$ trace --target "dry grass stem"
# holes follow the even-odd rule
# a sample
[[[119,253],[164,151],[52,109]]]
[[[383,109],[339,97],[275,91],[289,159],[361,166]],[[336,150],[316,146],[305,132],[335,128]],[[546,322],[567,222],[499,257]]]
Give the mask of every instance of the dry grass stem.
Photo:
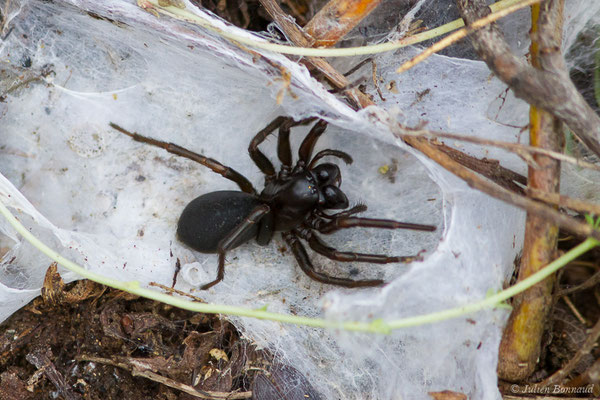
[[[142,377],[186,393],[197,398],[214,400],[217,399],[252,399],[252,392],[223,392],[205,391],[197,390],[192,386],[184,384],[158,374],[148,369],[144,369],[144,366],[140,364],[138,360],[133,360],[129,361],[125,358],[121,361],[116,361],[111,359],[82,354],[75,358],[79,361],[87,361],[101,364],[110,365],[127,370],[133,375]]]
[[[567,208],[583,214],[591,214],[600,216],[600,205],[582,201],[583,200],[576,199],[557,193],[550,193],[533,188],[526,188],[525,190],[528,195],[533,198],[558,207]]]
[[[471,187],[487,194],[497,199],[527,211],[541,216],[556,223],[564,229],[583,237],[590,237],[600,240],[600,232],[595,230],[586,223],[564,214],[551,207],[539,202],[517,194],[506,189],[499,185],[480,176],[466,167],[461,165],[449,156],[438,150],[425,139],[409,135],[404,135],[401,131],[397,131],[397,136],[413,147],[450,172],[467,183]]]
[[[189,293],[175,289],[171,287],[166,286],[156,282],[150,282],[148,286],[152,286],[157,287],[163,290],[167,293],[172,295],[175,294],[179,295],[183,297],[188,297],[195,301],[202,303],[206,303],[206,301],[199,297],[193,295]]]
[[[478,137],[419,129],[409,131],[416,135],[431,138],[444,138],[487,146],[491,146],[511,151],[517,155],[530,166],[535,168],[539,167],[532,156],[535,154],[543,155],[549,157],[575,165],[579,167],[593,170],[600,171],[600,165],[595,164],[558,152],[523,144],[506,142],[480,138]]]
[[[436,53],[446,48],[464,38],[471,33],[488,25],[497,20],[525,7],[541,2],[543,0],[524,0],[524,1],[507,8],[488,15],[475,21],[467,26],[456,31],[437,42],[424,51],[403,64],[396,70],[397,73],[401,73],[406,71]]]
[[[565,296],[573,293],[591,288],[597,285],[600,281],[600,270],[580,284],[575,286],[563,289],[557,292],[556,296]]]
[[[280,27],[291,42],[298,46],[305,47],[312,47],[316,40],[305,33],[305,31],[293,22],[274,0],[260,0],[261,5],[266,9],[273,19]],[[339,88],[347,88],[351,86],[347,78],[330,65],[327,61],[321,58],[313,57],[307,57],[308,61],[316,68],[324,74],[334,87]],[[360,108],[373,104],[368,97],[357,89],[346,89],[344,92],[349,99]]]

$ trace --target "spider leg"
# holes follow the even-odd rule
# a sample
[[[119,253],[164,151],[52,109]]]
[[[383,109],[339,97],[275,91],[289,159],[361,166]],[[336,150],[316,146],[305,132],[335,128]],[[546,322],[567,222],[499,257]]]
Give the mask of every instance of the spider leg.
[[[286,117],[281,116],[276,118],[264,128],[256,134],[250,143],[248,150],[251,158],[259,169],[268,177],[275,177],[275,170],[273,165],[269,159],[258,149],[258,146],[271,134],[278,128],[279,128],[290,119]]]
[[[367,210],[367,206],[364,204],[357,204],[357,205],[347,210],[333,214],[329,215],[321,211],[317,210],[316,212],[318,216],[329,220],[349,216],[363,212]],[[316,219],[316,223],[311,221],[311,227],[318,230],[321,223],[327,223],[327,222]]]
[[[355,280],[330,276],[322,273],[315,270],[305,249],[297,235],[292,232],[286,232],[282,234],[284,239],[291,249],[297,262],[304,273],[314,280],[323,283],[352,288],[359,287],[370,287],[382,285],[384,282],[381,280]]]
[[[289,137],[291,127],[305,124],[314,121],[314,117],[304,119],[296,121],[289,117],[279,116],[263,129],[255,135],[249,146],[249,152],[251,157],[255,163],[264,174],[270,177],[275,176],[275,170],[273,165],[261,151],[257,148],[263,141],[279,127],[277,151],[279,160],[286,169],[290,168],[292,164],[292,158],[291,147]]]
[[[237,184],[243,192],[255,194],[256,192],[249,180],[238,172],[231,168],[223,165],[215,160],[193,152],[175,144],[161,141],[132,132],[128,131],[121,127],[111,122],[109,125],[114,129],[130,137],[136,141],[152,145],[164,149],[170,153],[186,158],[199,163],[209,168],[214,172],[219,174]]]
[[[359,253],[351,252],[343,252],[329,246],[325,243],[316,235],[309,231],[299,232],[301,233],[301,237],[306,240],[311,248],[318,253],[332,260],[344,262],[364,262],[380,264],[395,263],[409,263],[409,262],[421,260],[421,257],[417,256],[390,256],[378,254]]]
[[[316,118],[315,117],[311,117],[296,121],[289,117],[279,128],[278,143],[278,157],[285,169],[288,170],[292,167],[292,156],[289,138],[291,127],[302,125],[313,122]],[[342,153],[335,150],[326,150],[333,154],[325,154],[320,157],[321,158],[326,155],[336,155],[348,163],[348,158],[352,163],[352,160],[350,156],[344,153],[340,155],[337,153]]]
[[[327,222],[320,220],[315,220],[312,225],[312,227],[322,233],[327,234],[335,232],[341,229],[345,229],[355,227],[366,227],[384,229],[406,229],[422,231],[436,231],[436,226],[418,224],[402,222],[393,220],[352,217],[350,217],[348,213],[345,215],[334,215],[331,221]]]
[[[309,132],[301,144],[298,151],[299,159],[306,165],[308,164],[312,154],[315,145],[319,138],[324,132],[327,126],[327,122],[323,120],[319,120],[313,127]]]
[[[224,276],[224,265],[226,252],[237,245],[237,241],[257,222],[266,214],[271,210],[267,204],[261,204],[253,209],[247,217],[239,224],[226,236],[220,241],[217,249],[218,257],[218,266],[216,279],[200,287],[201,290],[206,290],[223,280]]]
[[[292,162],[292,156],[290,142],[289,138],[291,125],[293,127],[294,122],[291,118],[286,121],[279,126],[278,145],[277,150],[279,159],[284,167],[288,169],[291,168]]]
[[[313,157],[308,166],[308,169],[312,169],[316,164],[317,161],[326,156],[333,156],[341,159],[347,164],[352,164],[353,160],[351,156],[344,152],[337,150],[330,149],[326,149],[319,152]]]

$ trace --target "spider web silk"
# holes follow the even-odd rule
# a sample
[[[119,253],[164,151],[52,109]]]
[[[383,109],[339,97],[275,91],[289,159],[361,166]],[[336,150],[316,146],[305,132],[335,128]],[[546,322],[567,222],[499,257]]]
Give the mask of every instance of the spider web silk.
[[[427,122],[429,128],[513,142],[520,141],[519,127],[527,124],[527,105],[513,98],[480,61],[473,61],[469,44],[460,44],[399,76],[394,69],[418,51],[413,48],[375,57],[384,102],[373,85],[368,64],[350,78],[363,77],[378,106],[355,112],[311,77],[306,69],[285,56],[237,47],[205,30],[166,17],[156,18],[127,0],[71,1],[12,0],[8,15],[12,31],[0,45],[3,66],[0,93],[10,89],[0,107],[0,195],[28,228],[52,248],[88,269],[118,279],[170,285],[177,257],[183,265],[177,289],[195,292],[207,301],[257,308],[267,305],[269,311],[342,320],[394,319],[427,313],[483,299],[489,290],[499,290],[510,274],[522,241],[524,213],[477,192],[395,139],[389,128],[390,120],[412,125]],[[194,289],[216,276],[217,256],[194,253],[175,241],[175,227],[181,210],[196,196],[215,190],[237,189],[236,185],[201,166],[135,141],[109,128],[109,122],[202,153],[242,172],[259,189],[264,180],[246,153],[252,136],[277,115],[320,116],[331,124],[315,149],[334,148],[350,153],[355,163],[341,166],[344,190],[352,204],[367,203],[366,216],[437,225],[437,233],[352,229],[323,237],[332,246],[352,251],[409,255],[425,250],[425,261],[408,265],[378,265],[331,262],[309,252],[316,266],[332,275],[356,278],[381,278],[390,283],[383,288],[352,290],[318,284],[303,274],[277,234],[272,244],[263,248],[251,242],[227,254],[225,280],[205,293]],[[428,399],[427,391],[455,390],[477,399],[498,399],[496,371],[498,346],[507,311],[492,310],[428,326],[400,330],[384,336],[307,328],[244,318],[230,318],[244,335],[302,373],[326,399]],[[49,261],[1,220],[0,321],[38,295]],[[349,40],[376,41],[390,33],[408,9],[404,0],[387,1],[349,36]],[[600,2],[567,1],[566,46],[574,45],[578,34],[599,21]],[[434,27],[453,15],[452,1],[421,0],[415,17]],[[515,52],[527,53],[528,12],[520,12],[502,23]],[[524,165],[506,153],[453,142],[447,143],[475,156],[500,159],[503,165],[524,173]],[[570,170],[575,179],[570,194],[600,193],[588,172]],[[360,59],[332,60],[340,71],[350,70]],[[275,162],[275,140],[273,135],[261,148]],[[303,127],[291,131],[294,150],[309,128]],[[573,69],[586,60],[582,50],[569,56]],[[204,14],[225,30],[242,32]],[[289,85],[281,78],[282,68],[291,74]],[[59,269],[66,282],[78,277]],[[15,87],[15,82],[31,79],[30,83]],[[33,80],[45,71],[43,80]]]

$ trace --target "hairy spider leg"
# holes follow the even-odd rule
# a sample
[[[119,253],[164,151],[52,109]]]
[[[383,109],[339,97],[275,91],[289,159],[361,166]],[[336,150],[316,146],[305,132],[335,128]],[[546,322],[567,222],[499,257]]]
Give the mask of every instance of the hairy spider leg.
[[[358,204],[349,209],[334,214],[328,215],[323,212],[319,212],[317,215],[320,217],[325,218],[330,220],[337,218],[345,217],[363,212],[369,208],[364,204]],[[319,220],[315,223],[311,223],[309,227],[316,229],[320,226],[319,223],[326,223],[326,222]]]
[[[291,147],[289,137],[291,128],[296,126],[305,125],[310,123],[317,119],[316,117],[311,117],[296,121],[288,117],[286,121],[281,125],[279,129],[278,142],[278,157],[281,163],[285,170],[289,170],[293,163]]]
[[[409,223],[392,220],[354,217],[343,215],[338,216],[333,216],[332,220],[328,222],[315,221],[312,227],[322,233],[327,234],[335,232],[341,229],[345,229],[355,227],[364,227],[384,229],[406,229],[422,231],[436,231],[436,226]]]
[[[314,147],[320,136],[323,134],[327,127],[327,122],[323,120],[319,120],[311,129],[304,139],[299,148],[298,152],[299,160],[303,162],[306,166],[311,158]]]
[[[290,118],[280,116],[271,121],[267,126],[257,133],[251,141],[248,150],[251,158],[255,164],[268,179],[274,178],[275,174],[275,170],[273,165],[269,159],[258,149],[258,146],[271,134]]]
[[[278,157],[284,169],[289,170],[291,167],[293,161],[289,136],[290,136],[290,130],[294,123],[293,119],[289,118],[279,127],[278,144],[277,149]]]
[[[214,172],[219,174],[225,178],[230,180],[237,184],[243,192],[251,194],[257,194],[250,181],[241,174],[233,169],[222,164],[215,160],[193,152],[173,143],[164,142],[132,132],[128,131],[121,127],[111,122],[109,125],[114,129],[130,137],[136,141],[152,145],[164,149],[170,153],[186,158],[199,163],[209,168]]]
[[[218,266],[216,279],[200,287],[201,291],[208,289],[223,280],[224,276],[224,265],[226,252],[236,245],[236,241],[266,214],[270,211],[270,207],[265,204],[261,204],[253,209],[248,216],[219,242],[218,247]]]
[[[326,156],[333,156],[341,159],[347,164],[352,164],[353,160],[351,156],[344,152],[337,150],[329,149],[325,149],[318,152],[313,158],[308,165],[308,169],[312,169],[320,159]]]
[[[282,234],[284,239],[291,249],[297,262],[304,273],[312,279],[319,282],[351,288],[362,287],[371,287],[383,285],[384,281],[380,280],[355,280],[330,276],[322,273],[315,270],[309,257],[304,247],[295,233],[291,232],[286,232]]]
[[[275,168],[269,159],[259,150],[258,146],[271,134],[279,127],[279,131],[277,149],[278,158],[283,166],[288,169],[292,166],[292,155],[289,137],[291,127],[302,125],[313,121],[317,118],[312,117],[296,121],[289,117],[280,116],[276,118],[260,131],[256,134],[250,143],[248,150],[251,158],[257,166],[267,177],[267,179],[272,179],[275,175]]]
[[[378,254],[359,253],[351,252],[343,252],[327,245],[316,235],[309,231],[302,232],[296,231],[302,238],[306,240],[311,248],[318,253],[332,260],[343,262],[364,262],[380,264],[395,263],[407,263],[423,259],[418,256],[390,256]]]

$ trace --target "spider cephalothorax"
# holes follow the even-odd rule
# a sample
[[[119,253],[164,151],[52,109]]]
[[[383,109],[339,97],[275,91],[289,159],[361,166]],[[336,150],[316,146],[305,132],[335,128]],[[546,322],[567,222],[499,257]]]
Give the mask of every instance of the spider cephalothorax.
[[[299,147],[297,162],[292,167],[292,155],[289,138],[290,127],[311,122],[315,118],[297,121],[284,117],[278,117],[256,135],[250,143],[249,152],[251,158],[265,176],[265,189],[259,194],[245,177],[236,171],[213,160],[174,144],[160,141],[127,131],[114,124],[110,126],[138,141],[160,147],[174,154],[196,161],[236,183],[242,191],[218,191],[205,194],[191,201],[183,211],[178,223],[177,235],[182,242],[195,250],[206,253],[217,253],[219,257],[217,278],[201,287],[206,290],[223,280],[225,253],[253,238],[261,245],[268,245],[275,232],[281,232],[284,239],[291,249],[299,265],[308,276],[320,282],[348,287],[376,286],[382,284],[382,280],[355,280],[330,276],[315,270],[300,239],[305,240],[314,251],[333,260],[377,263],[408,262],[415,260],[417,256],[403,257],[338,251],[325,243],[315,232],[328,234],[344,228],[361,227],[392,229],[402,228],[429,231],[435,230],[434,226],[406,223],[384,219],[358,218],[355,214],[365,211],[367,207],[361,204],[348,209],[349,200],[340,188],[342,179],[339,167],[332,163],[318,163],[321,159],[328,156],[340,159],[349,164],[353,162],[351,156],[339,150],[325,149],[312,156],[314,146],[327,127],[326,121],[319,120],[309,132]],[[278,173],[271,162],[257,147],[278,128],[279,132],[277,150],[281,167]],[[333,214],[330,210],[344,210]]]

